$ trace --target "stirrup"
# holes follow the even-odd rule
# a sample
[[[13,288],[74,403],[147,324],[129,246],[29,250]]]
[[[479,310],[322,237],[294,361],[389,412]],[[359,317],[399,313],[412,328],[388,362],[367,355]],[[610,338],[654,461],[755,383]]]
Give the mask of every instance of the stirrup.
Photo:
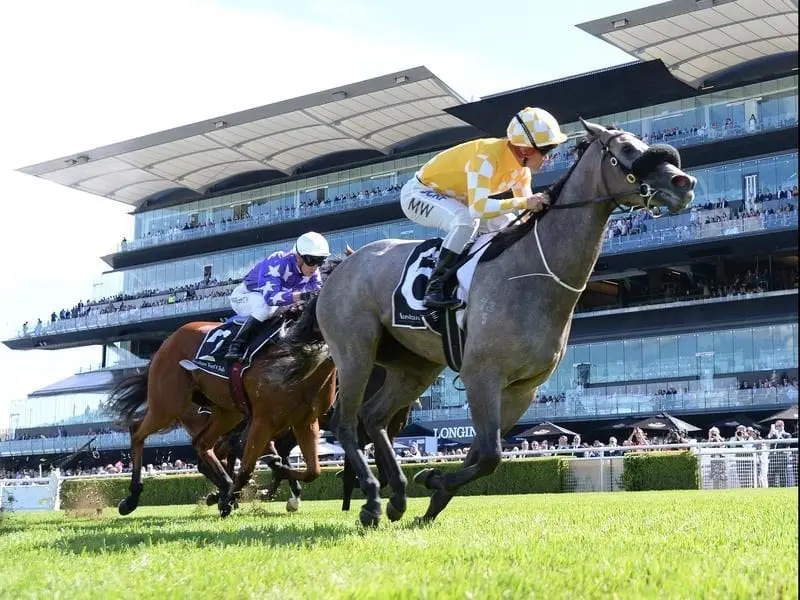
[[[453,297],[449,298],[445,297],[443,293],[440,297],[430,296],[426,296],[423,300],[423,305],[427,308],[447,308],[458,305],[461,303],[458,299]]]

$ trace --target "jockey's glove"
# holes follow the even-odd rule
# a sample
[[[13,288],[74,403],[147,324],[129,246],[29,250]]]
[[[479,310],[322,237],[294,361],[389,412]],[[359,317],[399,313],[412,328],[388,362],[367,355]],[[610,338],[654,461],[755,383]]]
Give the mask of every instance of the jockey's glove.
[[[540,211],[546,208],[550,203],[550,198],[547,192],[541,192],[532,195],[527,198],[527,209],[536,212]]]
[[[298,298],[300,302],[304,302],[310,300],[313,294],[312,293],[308,291],[304,291],[304,292],[299,293]]]

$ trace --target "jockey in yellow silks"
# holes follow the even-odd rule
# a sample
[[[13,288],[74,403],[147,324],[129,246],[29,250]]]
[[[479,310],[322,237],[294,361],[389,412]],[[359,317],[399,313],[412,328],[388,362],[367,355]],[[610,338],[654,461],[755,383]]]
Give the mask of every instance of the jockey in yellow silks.
[[[422,225],[447,231],[442,243],[437,265],[430,278],[424,301],[426,307],[443,307],[460,303],[457,299],[447,297],[444,291],[444,277],[473,235],[476,219],[478,232],[496,231],[510,223],[518,210],[538,211],[548,205],[549,199],[546,193],[533,194],[531,190],[531,173],[540,169],[547,153],[567,139],[555,118],[544,109],[527,107],[517,113],[508,125],[506,138],[486,138],[470,141],[441,152],[430,160],[402,187],[400,200],[403,212],[411,220]],[[496,199],[489,197],[512,189],[514,198]]]

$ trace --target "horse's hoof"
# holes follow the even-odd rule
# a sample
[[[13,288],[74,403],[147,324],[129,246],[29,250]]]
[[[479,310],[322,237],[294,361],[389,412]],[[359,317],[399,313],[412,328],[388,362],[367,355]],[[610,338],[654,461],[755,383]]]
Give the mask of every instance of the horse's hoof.
[[[427,488],[431,489],[429,483],[432,476],[441,476],[441,470],[434,468],[427,468],[421,470],[414,475],[413,480],[414,482]]]
[[[208,506],[212,506],[218,503],[219,497],[219,493],[217,492],[211,492],[213,493],[209,493],[206,497],[206,505]]]
[[[392,499],[389,499],[387,503],[386,510],[386,514],[390,521],[395,522],[400,520],[403,516],[405,512],[405,507],[401,508],[396,507]]]
[[[118,505],[118,511],[121,516],[126,516],[134,511],[136,507],[135,504],[132,508],[128,503],[127,498],[123,498]]]
[[[290,497],[287,501],[286,508],[287,512],[293,513],[298,511],[300,504],[300,498]]]
[[[219,506],[219,513],[221,518],[225,518],[229,516],[231,514],[232,506],[229,504],[224,504],[226,505]]]
[[[366,528],[375,528],[379,525],[380,519],[380,511],[376,513],[368,509],[365,506],[361,508],[359,516],[361,524]]]
[[[269,455],[264,458],[264,461],[270,469],[275,469],[278,467],[282,466],[282,459],[280,456],[272,454],[274,455]]]
[[[425,527],[430,525],[433,523],[433,519],[419,516],[413,519],[412,524],[415,527]]]

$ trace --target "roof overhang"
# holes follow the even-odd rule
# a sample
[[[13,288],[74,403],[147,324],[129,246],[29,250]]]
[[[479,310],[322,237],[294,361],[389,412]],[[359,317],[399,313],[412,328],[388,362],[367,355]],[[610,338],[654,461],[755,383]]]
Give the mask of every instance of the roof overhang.
[[[19,169],[24,173],[36,176],[73,188],[136,206],[151,196],[175,189],[185,189],[200,194],[220,182],[245,173],[270,170],[291,174],[300,166],[321,156],[355,150],[371,150],[389,154],[397,145],[430,132],[464,126],[464,122],[443,110],[463,102],[462,98],[424,66],[411,69],[137,138]]]
[[[676,78],[699,89],[711,75],[743,63],[789,52],[798,52],[798,9],[797,0],[672,0],[660,4],[580,24],[579,28],[609,43],[643,61],[661,59]]]

